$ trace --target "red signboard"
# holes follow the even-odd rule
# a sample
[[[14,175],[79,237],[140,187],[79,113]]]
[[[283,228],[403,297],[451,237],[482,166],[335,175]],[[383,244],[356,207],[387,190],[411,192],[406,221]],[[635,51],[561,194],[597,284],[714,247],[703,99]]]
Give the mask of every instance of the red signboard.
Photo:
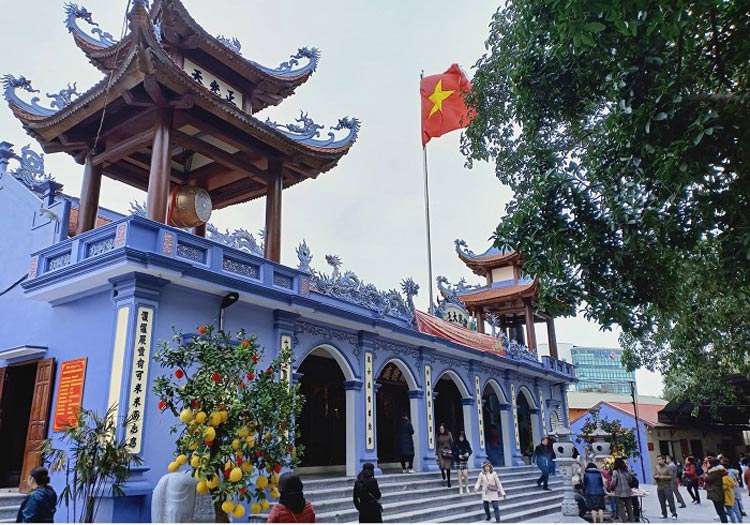
[[[648,445],[648,451],[654,451],[654,443],[652,442],[648,442],[647,447]]]
[[[61,363],[57,394],[57,401],[56,408],[53,420],[53,431],[61,431],[70,425],[75,424],[77,414],[81,406],[83,395],[87,357]]]
[[[415,315],[417,327],[420,332],[436,336],[482,351],[504,356],[506,353],[501,340],[497,338],[460,327],[452,323],[426,313],[416,310]]]

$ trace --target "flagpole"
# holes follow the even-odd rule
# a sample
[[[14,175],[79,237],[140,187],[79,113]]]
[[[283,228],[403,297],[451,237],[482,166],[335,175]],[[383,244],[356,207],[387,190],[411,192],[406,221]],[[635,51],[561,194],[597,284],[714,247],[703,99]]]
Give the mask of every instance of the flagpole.
[[[431,224],[430,217],[429,194],[428,169],[426,143],[423,147],[423,158],[424,180],[425,204],[426,230],[428,270],[428,281],[429,301],[428,312],[433,315],[433,278],[432,261],[431,238]],[[420,81],[423,79],[424,75],[423,69],[420,75]]]

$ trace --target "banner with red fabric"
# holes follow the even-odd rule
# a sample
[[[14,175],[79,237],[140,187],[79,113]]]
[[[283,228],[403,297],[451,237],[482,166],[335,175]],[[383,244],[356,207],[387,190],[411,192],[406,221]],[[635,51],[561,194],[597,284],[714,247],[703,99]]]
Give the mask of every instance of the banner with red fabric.
[[[475,115],[474,111],[466,106],[464,97],[471,90],[472,84],[457,64],[453,64],[442,74],[432,75],[423,78],[420,83],[422,126],[422,142],[423,146],[432,139],[454,130],[467,127]]]
[[[502,356],[506,356],[506,351],[501,340],[492,336],[466,329],[455,324],[441,319],[427,313],[415,310],[415,314],[417,329],[423,333],[436,336],[466,346],[482,351]]]

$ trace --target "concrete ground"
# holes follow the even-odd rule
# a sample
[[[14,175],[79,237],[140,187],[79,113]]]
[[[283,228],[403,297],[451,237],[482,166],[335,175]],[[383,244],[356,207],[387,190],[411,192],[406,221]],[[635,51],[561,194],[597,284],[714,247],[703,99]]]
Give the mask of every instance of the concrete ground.
[[[649,494],[643,498],[643,515],[653,523],[718,523],[718,519],[712,502],[705,497],[705,491],[701,491],[701,505],[692,504],[690,496],[684,488],[680,488],[680,492],[686,503],[686,508],[677,508],[678,519],[662,519],[660,505],[657,496],[655,485],[641,485],[642,489]],[[545,517],[530,520],[525,523],[562,523],[562,515],[550,515]],[[744,489],[742,502],[746,513],[750,514],[750,499]],[[750,522],[750,517],[743,517],[743,522]]]

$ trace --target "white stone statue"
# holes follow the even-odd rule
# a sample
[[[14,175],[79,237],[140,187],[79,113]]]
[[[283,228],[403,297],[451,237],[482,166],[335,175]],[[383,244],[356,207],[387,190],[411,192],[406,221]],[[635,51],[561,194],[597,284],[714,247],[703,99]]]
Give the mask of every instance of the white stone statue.
[[[176,472],[164,475],[159,481],[153,491],[151,506],[151,522],[156,523],[209,523],[215,521],[215,512],[213,503],[209,495],[201,495],[196,492],[197,481],[186,472]]]

